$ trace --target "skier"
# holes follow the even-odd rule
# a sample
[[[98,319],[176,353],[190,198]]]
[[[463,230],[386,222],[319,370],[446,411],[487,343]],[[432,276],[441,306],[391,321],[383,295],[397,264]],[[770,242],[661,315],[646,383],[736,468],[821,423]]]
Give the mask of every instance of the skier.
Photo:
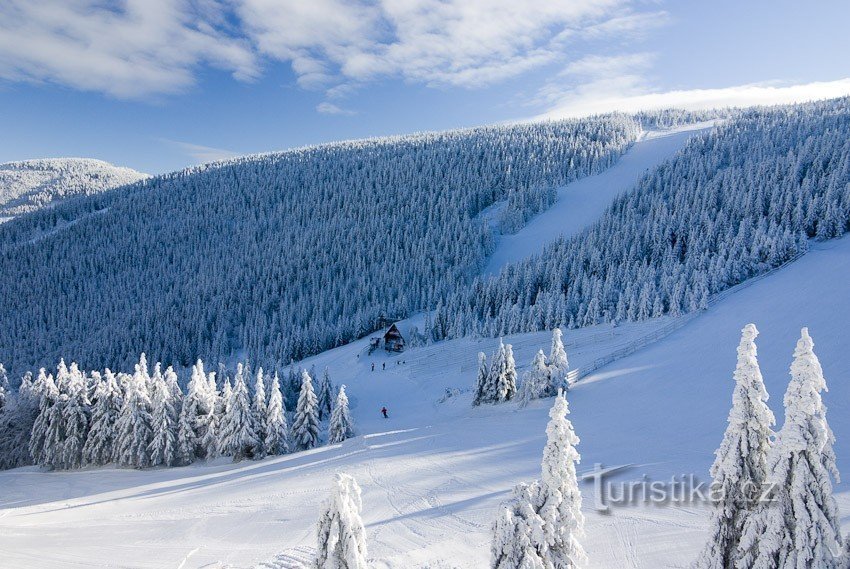
[[[386,368],[386,362],[383,362],[382,365],[382,370],[385,370]]]
[[[386,406],[382,407],[381,412],[382,414],[385,419],[388,418],[388,412]]]
[[[371,371],[375,372],[374,371],[375,367],[374,361],[371,365]]]

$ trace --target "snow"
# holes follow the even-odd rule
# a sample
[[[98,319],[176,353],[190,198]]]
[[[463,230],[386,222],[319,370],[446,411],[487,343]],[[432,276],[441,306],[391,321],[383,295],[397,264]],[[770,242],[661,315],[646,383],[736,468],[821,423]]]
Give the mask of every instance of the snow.
[[[467,338],[407,350],[403,354],[365,353],[368,339],[309,358],[304,366],[328,367],[332,381],[346,384],[353,416],[362,435],[335,445],[233,466],[226,459],[180,468],[140,471],[105,468],[76,472],[48,473],[29,467],[0,473],[0,560],[12,567],[72,567],[116,565],[131,567],[300,567],[309,560],[315,549],[315,524],[336,472],[353,475],[361,487],[370,566],[377,568],[479,568],[487,565],[492,522],[513,485],[538,478],[551,399],[535,401],[522,410],[514,404],[471,407],[471,389],[477,372],[477,352],[493,353],[499,340]],[[779,417],[794,346],[803,325],[808,325],[830,390],[824,395],[840,470],[850,473],[850,364],[846,351],[850,302],[845,285],[850,274],[850,237],[815,245],[802,259],[730,295],[665,338],[582,379],[569,392],[571,420],[581,440],[579,474],[590,471],[597,462],[609,467],[628,465],[614,480],[667,479],[676,474],[691,473],[706,481],[714,452],[722,438],[731,402],[738,339],[744,323],[757,323],[759,361],[774,413]],[[632,506],[605,515],[595,512],[593,485],[581,485],[587,536],[581,540],[593,569],[685,567],[702,548],[709,522],[709,508],[694,505]],[[670,317],[612,328],[606,325],[565,333],[565,346],[572,366],[582,366],[670,323]],[[539,349],[549,349],[550,332],[509,336],[520,373]],[[846,484],[837,486],[845,534],[850,528],[850,496]],[[466,391],[445,399],[447,387]],[[383,404],[389,409],[389,420],[379,417]]]
[[[7,221],[17,215],[54,205],[60,200],[77,195],[90,195],[139,181],[149,176],[126,167],[119,167],[100,160],[77,158],[58,158],[21,161],[0,164],[0,223]]]
[[[692,135],[710,129],[719,121],[708,121],[686,125],[669,130],[647,131],[615,165],[598,174],[583,178],[559,188],[557,201],[552,207],[532,219],[516,234],[499,236],[496,248],[489,260],[484,274],[496,274],[505,266],[540,252],[544,245],[562,236],[568,237],[577,233],[599,218],[614,198],[620,193],[632,188],[646,171],[674,155]],[[498,216],[499,211],[495,206],[489,217]]]

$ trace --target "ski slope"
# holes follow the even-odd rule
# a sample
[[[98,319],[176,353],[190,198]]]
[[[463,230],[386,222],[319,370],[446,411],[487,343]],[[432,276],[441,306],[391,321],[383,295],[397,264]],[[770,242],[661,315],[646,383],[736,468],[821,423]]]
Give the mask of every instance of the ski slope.
[[[499,236],[496,247],[485,268],[485,274],[496,274],[505,266],[540,252],[545,245],[561,237],[569,237],[579,232],[599,218],[606,208],[618,194],[632,188],[647,170],[670,158],[683,147],[687,139],[714,126],[718,121],[708,121],[679,127],[670,130],[646,132],[618,161],[615,165],[598,174],[583,178],[559,188],[557,200],[553,206],[531,220],[516,234]]]
[[[468,391],[439,402],[448,388],[468,388],[474,380],[477,350],[493,351],[495,340],[465,339],[412,349],[397,357],[364,352],[366,340],[313,357],[304,364],[329,367],[333,380],[346,384],[361,435],[340,445],[237,465],[221,461],[182,468],[138,472],[106,468],[82,472],[50,473],[28,468],[0,473],[0,565],[12,567],[298,567],[309,560],[314,546],[314,524],[334,471],[354,474],[362,488],[371,563],[376,568],[478,568],[488,566],[490,522],[513,484],[538,477],[549,401],[536,402],[524,410],[511,404],[471,409]],[[850,237],[814,246],[804,258],[728,297],[663,340],[594,373],[575,386],[569,397],[585,473],[597,462],[609,466],[631,465],[617,480],[665,479],[690,472],[704,480],[725,426],[740,328],[750,320],[759,326],[759,356],[772,407],[781,422],[781,402],[794,345],[801,325],[809,325],[831,391],[825,395],[841,470],[850,477],[850,364],[846,326],[850,313],[846,283],[850,274]],[[709,512],[699,505],[633,506],[604,515],[593,510],[593,485],[582,486],[587,520],[586,550],[595,569],[686,567],[702,545]],[[668,318],[616,328],[601,326],[565,334],[572,365],[583,365],[667,324]],[[548,349],[549,333],[535,333],[512,337],[518,364],[527,365],[537,348]],[[837,492],[846,530],[850,530],[850,493],[845,482]],[[378,416],[382,404],[390,410],[388,421]]]

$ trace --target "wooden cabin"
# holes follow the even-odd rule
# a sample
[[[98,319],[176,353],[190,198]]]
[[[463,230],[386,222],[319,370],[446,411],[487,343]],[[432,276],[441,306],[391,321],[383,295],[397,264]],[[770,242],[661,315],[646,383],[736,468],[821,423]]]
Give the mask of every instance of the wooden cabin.
[[[395,324],[392,324],[383,335],[382,340],[384,348],[387,352],[402,352],[405,347],[405,339]]]

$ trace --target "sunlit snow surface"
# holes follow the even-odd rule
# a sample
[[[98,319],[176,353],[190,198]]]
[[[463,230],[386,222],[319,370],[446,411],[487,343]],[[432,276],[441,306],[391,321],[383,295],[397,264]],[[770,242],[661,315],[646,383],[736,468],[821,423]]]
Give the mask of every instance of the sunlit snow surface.
[[[489,552],[489,527],[498,505],[515,483],[537,477],[548,407],[546,400],[521,411],[512,405],[472,409],[468,393],[437,404],[446,387],[467,387],[473,382],[476,351],[492,351],[496,341],[464,339],[411,350],[398,357],[360,355],[364,341],[331,351],[305,362],[330,369],[334,381],[346,383],[362,435],[341,445],[234,466],[226,462],[155,471],[101,470],[52,474],[29,468],[0,473],[0,565],[11,567],[119,566],[124,567],[292,567],[309,558],[314,539],[314,523],[334,471],[353,473],[363,488],[364,516],[374,567],[485,567]],[[619,479],[664,478],[687,472],[705,478],[723,430],[731,396],[735,351],[741,326],[753,320],[759,327],[759,357],[774,411],[781,420],[781,399],[799,326],[809,326],[831,390],[825,395],[841,470],[850,476],[850,363],[846,323],[850,318],[850,302],[845,285],[850,275],[850,238],[817,245],[805,258],[733,295],[665,339],[586,378],[569,395],[584,473],[596,462],[610,466],[637,464]],[[592,511],[592,486],[584,485],[590,567],[683,567],[698,552],[708,517],[703,508],[639,506],[602,515]],[[572,364],[581,365],[664,323],[649,322],[617,328],[599,327],[566,333]],[[512,337],[518,362],[526,365],[538,347],[548,348],[548,333]],[[850,496],[841,486],[840,505],[845,521],[850,513]],[[388,421],[378,416],[382,404],[390,410]]]

